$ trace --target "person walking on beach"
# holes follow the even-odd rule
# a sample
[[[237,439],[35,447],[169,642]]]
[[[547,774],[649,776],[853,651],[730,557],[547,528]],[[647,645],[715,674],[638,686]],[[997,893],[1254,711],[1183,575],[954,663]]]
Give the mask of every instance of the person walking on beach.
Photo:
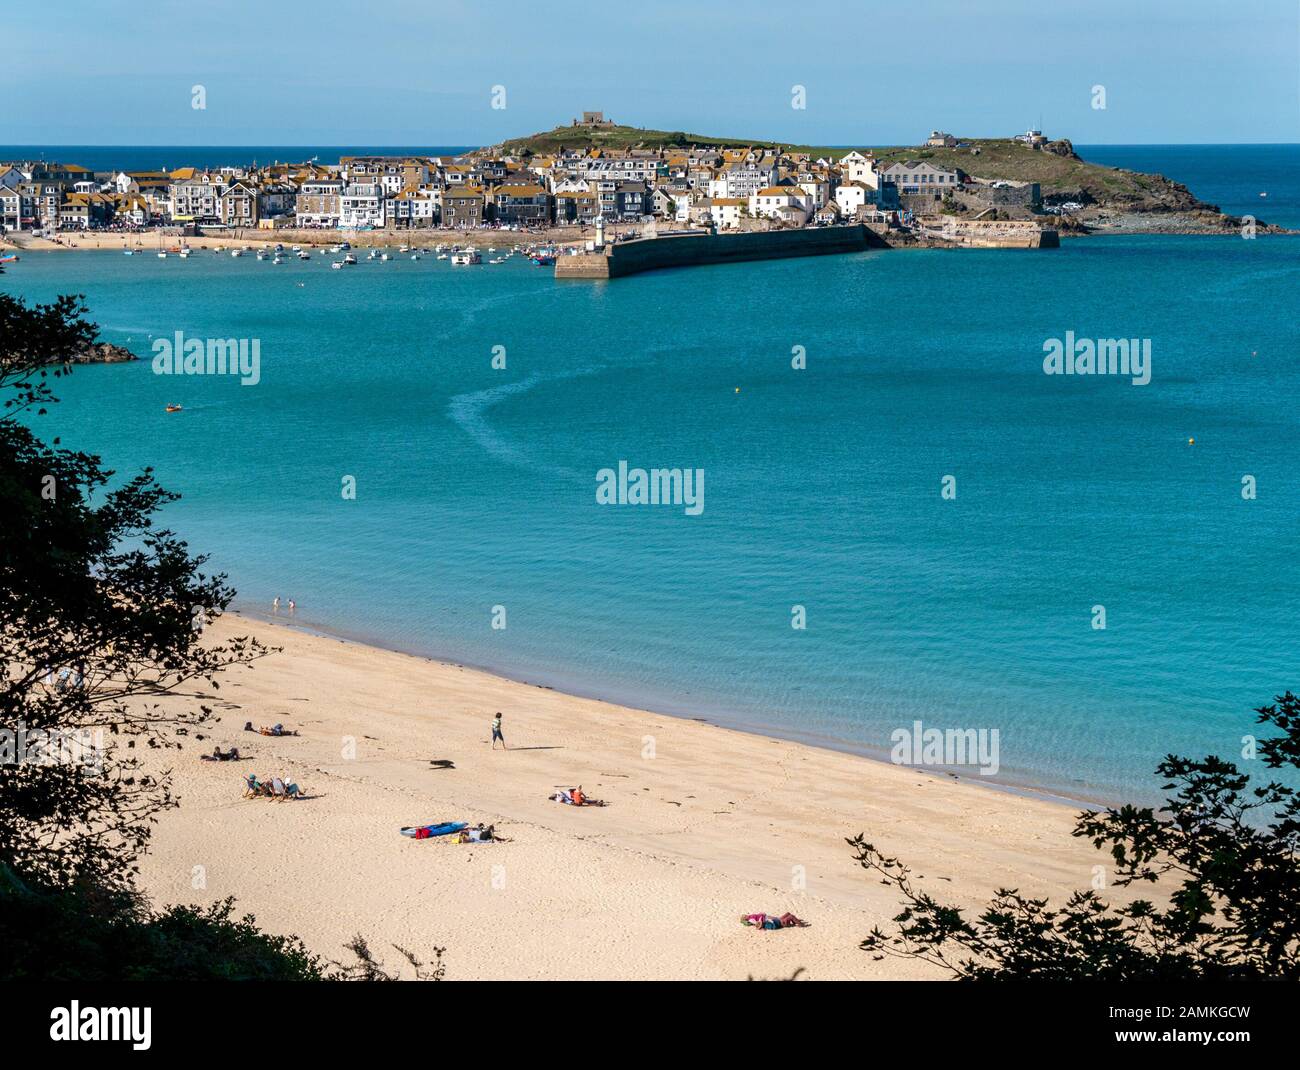
[[[507,749],[501,729],[502,719],[502,714],[498,710],[492,722],[492,749],[495,750],[495,745],[498,740],[502,743],[503,749]]]

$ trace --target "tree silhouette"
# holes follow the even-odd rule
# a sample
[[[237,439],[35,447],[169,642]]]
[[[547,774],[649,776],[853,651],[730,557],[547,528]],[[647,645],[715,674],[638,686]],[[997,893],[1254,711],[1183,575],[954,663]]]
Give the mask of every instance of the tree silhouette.
[[[264,655],[267,649],[248,637],[217,645],[200,643],[202,627],[224,611],[234,594],[221,577],[203,574],[204,557],[194,557],[171,532],[153,528],[154,512],[177,497],[156,485],[149,469],[116,484],[97,456],[44,444],[29,426],[54,399],[50,381],[70,373],[70,367],[47,367],[95,339],[80,298],[66,296],[35,307],[0,294],[0,511],[0,863],[44,890],[93,885],[99,894],[127,893],[157,813],[174,804],[167,775],[144,768],[141,753],[176,748],[212,715],[196,689],[217,687],[217,671]]]

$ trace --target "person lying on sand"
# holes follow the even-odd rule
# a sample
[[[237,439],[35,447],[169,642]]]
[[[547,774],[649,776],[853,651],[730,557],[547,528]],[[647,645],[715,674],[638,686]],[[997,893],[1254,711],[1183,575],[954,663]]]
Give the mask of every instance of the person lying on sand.
[[[286,730],[282,724],[278,723],[269,727],[264,725],[254,730],[251,720],[244,725],[244,731],[255,731],[264,736],[298,736],[297,730]]]
[[[200,755],[201,760],[210,761],[237,761],[241,759],[237,748],[233,747],[227,752],[222,752],[220,746],[217,746],[211,755]]]
[[[742,924],[763,930],[778,930],[784,928],[805,927],[809,924],[791,913],[787,912],[778,917],[762,913],[750,914],[741,916]]]
[[[455,843],[490,842],[494,840],[494,825],[485,826],[480,822],[476,827],[460,831],[455,838]]]

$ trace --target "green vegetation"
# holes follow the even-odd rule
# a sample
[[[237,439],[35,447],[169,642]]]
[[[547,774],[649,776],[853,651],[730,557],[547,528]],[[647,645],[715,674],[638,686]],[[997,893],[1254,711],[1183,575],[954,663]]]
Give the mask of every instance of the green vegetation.
[[[947,169],[957,168],[982,179],[1038,182],[1045,197],[1059,194],[1065,198],[1158,211],[1210,210],[1181,185],[1164,178],[1090,163],[1078,157],[1069,141],[1057,141],[1040,150],[1008,138],[967,139],[958,148],[791,145],[764,139],[748,139],[615,126],[601,128],[564,126],[480,150],[479,155],[505,154],[518,155],[590,150],[623,151],[636,148],[653,150],[702,146],[779,148],[784,151],[838,160],[851,151],[872,152],[885,164],[919,159]]]

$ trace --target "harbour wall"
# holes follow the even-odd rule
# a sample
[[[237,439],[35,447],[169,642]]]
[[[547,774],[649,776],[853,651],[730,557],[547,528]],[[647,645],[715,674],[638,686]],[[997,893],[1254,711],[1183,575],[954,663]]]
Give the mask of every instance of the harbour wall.
[[[640,239],[613,244],[603,251],[557,257],[555,274],[557,278],[601,279],[616,278],[662,268],[846,253],[888,247],[883,238],[862,225],[714,234],[700,233]]]

